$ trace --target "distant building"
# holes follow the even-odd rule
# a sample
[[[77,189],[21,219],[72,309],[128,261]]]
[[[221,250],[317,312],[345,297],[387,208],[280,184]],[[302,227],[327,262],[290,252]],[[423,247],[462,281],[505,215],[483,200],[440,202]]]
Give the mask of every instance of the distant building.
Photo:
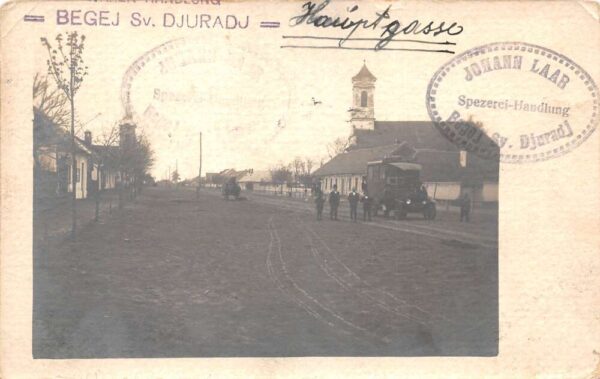
[[[234,178],[238,181],[247,174],[252,172],[252,170],[241,170],[239,171],[232,168],[226,169],[221,171],[217,173],[206,173],[206,185],[209,187],[219,187],[229,179]]]
[[[243,189],[251,191],[255,189],[263,189],[260,187],[267,187],[271,182],[271,173],[267,170],[251,170],[239,179],[239,182]]]
[[[470,192],[474,201],[485,202],[498,202],[499,160],[483,159],[461,150],[442,135],[430,121],[379,121],[375,119],[374,104],[375,77],[364,64],[359,73],[352,78],[353,88],[353,103],[350,110],[352,127],[351,144],[347,152],[340,154],[315,171],[314,176],[321,180],[322,190],[329,191],[336,182],[339,190],[346,194],[353,186],[359,190],[362,177],[366,175],[368,162],[381,159],[401,148],[406,159],[422,165],[421,179],[428,189],[429,195],[441,200],[455,200],[464,192]]]

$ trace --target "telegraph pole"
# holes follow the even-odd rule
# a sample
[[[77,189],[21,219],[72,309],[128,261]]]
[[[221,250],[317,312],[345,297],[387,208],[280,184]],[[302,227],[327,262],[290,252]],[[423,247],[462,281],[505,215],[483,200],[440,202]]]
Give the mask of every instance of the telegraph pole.
[[[200,132],[199,135],[199,163],[198,184],[200,187],[200,181],[202,170],[202,132]]]
[[[196,196],[198,200],[199,199],[199,195],[201,183],[202,163],[202,132],[199,132],[199,162],[198,179],[197,192]]]

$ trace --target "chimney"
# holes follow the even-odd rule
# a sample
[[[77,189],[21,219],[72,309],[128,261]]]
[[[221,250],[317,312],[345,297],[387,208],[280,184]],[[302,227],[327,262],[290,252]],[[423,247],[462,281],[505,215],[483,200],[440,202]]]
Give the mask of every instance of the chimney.
[[[91,146],[92,144],[92,135],[91,131],[87,130],[86,130],[84,134],[84,139],[85,143],[87,146]]]

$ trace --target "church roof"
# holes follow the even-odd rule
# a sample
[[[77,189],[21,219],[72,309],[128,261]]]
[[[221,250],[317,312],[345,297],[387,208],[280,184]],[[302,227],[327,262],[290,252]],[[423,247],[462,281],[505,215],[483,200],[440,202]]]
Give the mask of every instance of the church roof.
[[[396,142],[405,142],[415,149],[420,148],[425,148],[449,151],[458,151],[457,147],[439,132],[432,122],[422,121],[375,121],[374,130],[354,129],[354,135],[356,138],[356,144],[358,148],[365,148],[384,145]]]
[[[365,63],[363,65],[359,73],[352,78],[353,81],[363,80],[372,81],[376,81],[376,77],[369,71]]]
[[[355,148],[359,149],[370,148],[389,144],[391,142],[402,143],[404,142],[417,151],[416,162],[424,165],[421,174],[421,179],[427,181],[452,181],[461,180],[471,182],[479,182],[483,180],[498,180],[499,168],[499,159],[483,159],[469,152],[466,168],[461,169],[458,158],[460,149],[439,132],[432,122],[426,121],[375,121],[373,130],[355,129],[354,134],[356,143]]]
[[[367,170],[367,162],[381,159],[387,156],[391,156],[393,152],[399,148],[399,145],[393,145],[379,146],[367,148],[357,149],[339,154],[314,172],[315,177],[342,174],[348,174],[365,175]]]
[[[400,149],[414,149],[415,153],[410,161],[420,164],[422,168],[420,175],[421,180],[427,182],[459,182],[477,184],[487,180],[498,181],[499,163],[497,159],[483,159],[469,152],[466,167],[460,166],[460,150],[440,133],[431,122],[411,121],[396,121],[386,122],[376,121],[374,130],[355,129],[354,134],[356,143],[352,149],[333,158],[315,172],[315,176],[325,176],[351,174],[356,175],[366,175],[367,162],[377,160],[397,154]]]
[[[366,175],[368,162],[376,161],[396,154],[397,150],[402,148],[403,144],[394,144],[390,145],[352,150],[338,155],[332,159],[320,168],[313,174],[318,177],[337,175]],[[422,166],[420,177],[422,181],[450,181],[454,182],[463,180],[468,170],[460,166],[459,157],[459,152],[440,151],[428,149],[416,149],[412,162]]]

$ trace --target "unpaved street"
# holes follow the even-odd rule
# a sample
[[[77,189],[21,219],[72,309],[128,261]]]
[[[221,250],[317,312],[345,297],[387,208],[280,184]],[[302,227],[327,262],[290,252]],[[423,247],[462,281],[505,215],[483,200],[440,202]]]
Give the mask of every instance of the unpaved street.
[[[498,326],[497,223],[493,217],[468,225],[457,223],[455,215],[440,212],[438,221],[427,221],[417,218],[401,221],[377,219],[372,223],[351,223],[343,216],[341,221],[315,221],[311,203],[259,195],[248,195],[246,201],[223,201],[217,192],[203,191],[197,201],[195,191],[151,188],[132,205],[104,216],[100,223],[87,225],[80,233],[76,242],[60,241],[37,242],[34,251],[34,357],[43,358],[263,356],[319,356],[496,355]]]

